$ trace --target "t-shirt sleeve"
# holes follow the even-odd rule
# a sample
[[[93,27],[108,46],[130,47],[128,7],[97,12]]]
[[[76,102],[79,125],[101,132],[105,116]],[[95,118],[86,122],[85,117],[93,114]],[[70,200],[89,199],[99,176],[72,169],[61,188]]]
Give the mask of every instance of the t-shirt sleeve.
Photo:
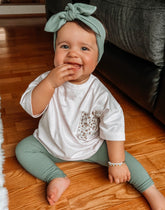
[[[125,127],[123,110],[119,104],[111,94],[109,94],[106,100],[104,110],[101,116],[100,121],[100,137],[105,140],[116,141],[125,141]]]
[[[45,72],[45,73],[36,78],[35,80],[30,83],[28,87],[23,94],[20,101],[20,104],[25,111],[30,115],[35,118],[39,117],[44,113],[46,109],[40,114],[38,115],[34,115],[33,113],[32,106],[32,102],[31,97],[33,89],[47,76],[49,72]]]

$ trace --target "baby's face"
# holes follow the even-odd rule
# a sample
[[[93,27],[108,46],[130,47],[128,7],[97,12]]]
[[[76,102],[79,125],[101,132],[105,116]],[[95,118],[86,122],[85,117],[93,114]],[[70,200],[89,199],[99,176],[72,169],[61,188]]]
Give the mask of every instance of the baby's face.
[[[55,67],[64,64],[72,64],[77,79],[73,81],[71,81],[72,83],[79,84],[83,83],[88,80],[90,74],[94,71],[98,61],[98,50],[96,38],[94,32],[89,32],[85,30],[75,23],[73,22],[68,22],[58,31],[56,41],[56,45],[54,61]]]

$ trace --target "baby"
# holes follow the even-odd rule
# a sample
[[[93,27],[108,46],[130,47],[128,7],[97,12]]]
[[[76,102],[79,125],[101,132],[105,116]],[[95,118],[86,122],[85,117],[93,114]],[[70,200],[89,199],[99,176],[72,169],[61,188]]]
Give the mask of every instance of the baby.
[[[16,147],[16,156],[21,165],[30,173],[34,176],[48,183],[47,190],[47,200],[50,205],[54,205],[59,199],[64,191],[69,187],[70,181],[67,176],[55,163],[67,161],[76,161],[93,162],[107,167],[110,183],[118,183],[128,182],[144,195],[152,209],[165,209],[165,198],[156,188],[152,180],[146,171],[142,166],[134,157],[124,150],[125,133],[124,128],[124,118],[122,110],[120,106],[105,86],[92,74],[101,58],[104,50],[105,30],[101,22],[91,15],[95,12],[97,7],[80,3],[73,4],[69,3],[63,12],[53,15],[46,24],[45,31],[54,32],[54,45],[55,51],[54,62],[55,68],[42,74],[31,83],[23,95],[20,102],[22,106],[32,117],[36,118],[41,116],[38,127],[32,135],[22,140]]]

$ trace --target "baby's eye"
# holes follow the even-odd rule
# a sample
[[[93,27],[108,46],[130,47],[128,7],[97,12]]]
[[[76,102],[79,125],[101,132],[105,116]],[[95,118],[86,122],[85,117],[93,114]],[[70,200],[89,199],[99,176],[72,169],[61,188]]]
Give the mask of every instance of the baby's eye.
[[[89,49],[86,47],[85,47],[80,48],[84,51],[88,51]]]
[[[61,48],[66,49],[70,48],[69,47],[68,45],[61,45]]]

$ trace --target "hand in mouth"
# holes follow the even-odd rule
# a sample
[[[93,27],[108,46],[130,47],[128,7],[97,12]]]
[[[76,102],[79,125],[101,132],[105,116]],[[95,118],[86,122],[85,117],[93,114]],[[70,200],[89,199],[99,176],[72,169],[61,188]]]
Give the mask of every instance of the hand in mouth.
[[[68,63],[68,64],[72,65],[73,70],[78,70],[83,66],[81,64],[75,63],[70,63],[72,62]]]

